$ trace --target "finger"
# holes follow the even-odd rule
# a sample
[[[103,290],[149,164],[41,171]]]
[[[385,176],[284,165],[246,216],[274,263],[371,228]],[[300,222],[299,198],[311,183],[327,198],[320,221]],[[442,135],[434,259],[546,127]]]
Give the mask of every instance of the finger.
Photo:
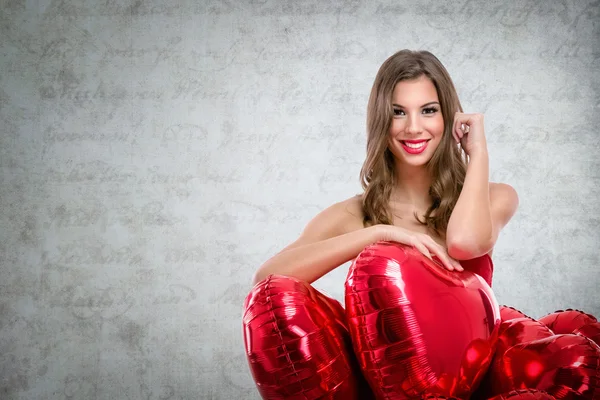
[[[456,260],[449,256],[448,257],[449,259],[452,264],[457,271],[464,271],[464,269],[460,263]]]
[[[455,114],[453,123],[452,128],[452,132],[456,139],[458,140],[458,126],[460,123],[460,116],[459,112],[456,112]]]
[[[446,267],[448,270],[453,271],[456,269],[450,258],[444,250],[440,250],[436,249],[434,251],[438,257],[443,263]]]
[[[464,269],[458,260],[455,259],[449,256],[448,256],[450,260],[453,264],[456,270],[463,271]]]
[[[462,137],[463,133],[460,127],[461,122],[459,121],[457,121],[455,128],[455,130],[456,134],[459,139],[459,141]]]
[[[461,132],[462,136],[466,136],[469,132],[469,125],[465,123],[461,124]]]
[[[454,131],[458,132],[458,131],[460,128],[460,126],[463,122],[463,114],[458,113],[455,115],[453,127]]]
[[[451,262],[455,269],[460,270],[458,271],[463,271],[464,269],[458,260],[455,259],[449,255],[447,249],[443,247],[442,246],[442,250],[445,256],[449,261],[450,262]]]
[[[457,133],[454,128],[453,130],[452,128],[452,134],[456,142],[458,143],[460,142],[460,138],[459,138]]]
[[[433,261],[432,258],[431,254],[427,248],[424,244],[418,241],[415,241],[413,245],[415,248],[431,260]]]
[[[455,141],[459,142],[459,139],[457,135],[456,128],[455,130],[456,124],[456,117],[455,115],[455,120],[453,122],[451,130],[451,133]]]
[[[453,269],[462,270],[462,267],[458,261],[449,256],[446,248],[435,241],[432,237],[428,235],[423,235],[423,241],[427,243],[428,247],[433,248],[436,254],[442,254],[451,264],[455,268]]]
[[[452,132],[454,136],[458,139],[458,134],[457,125],[458,121],[459,120],[455,119],[452,126]]]

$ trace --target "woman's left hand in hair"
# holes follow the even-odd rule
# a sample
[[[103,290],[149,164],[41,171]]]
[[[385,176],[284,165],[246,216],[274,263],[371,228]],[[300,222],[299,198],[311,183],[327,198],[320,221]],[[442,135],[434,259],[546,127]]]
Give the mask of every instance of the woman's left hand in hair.
[[[484,116],[480,113],[471,113],[471,114],[456,112],[454,118],[452,133],[455,141],[460,144],[466,153],[470,157],[479,152],[487,152],[487,145],[484,130]]]

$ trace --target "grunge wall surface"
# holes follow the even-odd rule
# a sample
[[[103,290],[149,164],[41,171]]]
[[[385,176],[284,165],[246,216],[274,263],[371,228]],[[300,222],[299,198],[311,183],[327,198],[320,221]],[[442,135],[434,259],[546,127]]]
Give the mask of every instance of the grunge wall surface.
[[[242,306],[254,269],[298,236],[306,223],[323,208],[360,192],[358,175],[365,153],[365,106],[376,71],[387,57],[402,48],[430,50],[445,64],[454,80],[465,112],[484,112],[492,181],[513,184],[520,196],[520,209],[499,238],[494,255],[495,269],[494,289],[499,301],[535,317],[570,306],[600,316],[600,211],[599,105],[600,7],[598,1],[520,1],[513,4],[483,1],[208,1],[140,1],[20,0],[0,3],[0,399],[259,399],[245,359],[241,329]],[[314,284],[341,301],[347,264]]]

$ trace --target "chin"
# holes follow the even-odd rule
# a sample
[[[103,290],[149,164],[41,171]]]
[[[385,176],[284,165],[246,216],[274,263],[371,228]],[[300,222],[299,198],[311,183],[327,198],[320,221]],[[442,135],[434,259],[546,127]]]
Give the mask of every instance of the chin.
[[[415,167],[420,167],[425,168],[430,160],[430,158],[427,159],[419,161],[412,161],[402,160],[401,164],[406,166]]]
[[[424,153],[417,155],[406,155],[402,149],[394,149],[394,156],[398,162],[404,165],[413,166],[417,167],[421,166],[425,167],[433,157],[433,152],[428,151]],[[400,156],[397,154],[400,153]]]

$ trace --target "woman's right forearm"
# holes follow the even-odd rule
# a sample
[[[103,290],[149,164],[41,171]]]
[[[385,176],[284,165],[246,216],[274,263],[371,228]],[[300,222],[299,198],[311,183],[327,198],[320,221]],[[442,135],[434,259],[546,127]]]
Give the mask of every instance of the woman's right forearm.
[[[293,277],[311,283],[315,281],[332,270],[357,256],[365,247],[382,239],[382,231],[380,226],[375,225],[321,241],[296,247],[280,252],[264,263],[254,274],[253,285],[272,274],[276,274]]]

